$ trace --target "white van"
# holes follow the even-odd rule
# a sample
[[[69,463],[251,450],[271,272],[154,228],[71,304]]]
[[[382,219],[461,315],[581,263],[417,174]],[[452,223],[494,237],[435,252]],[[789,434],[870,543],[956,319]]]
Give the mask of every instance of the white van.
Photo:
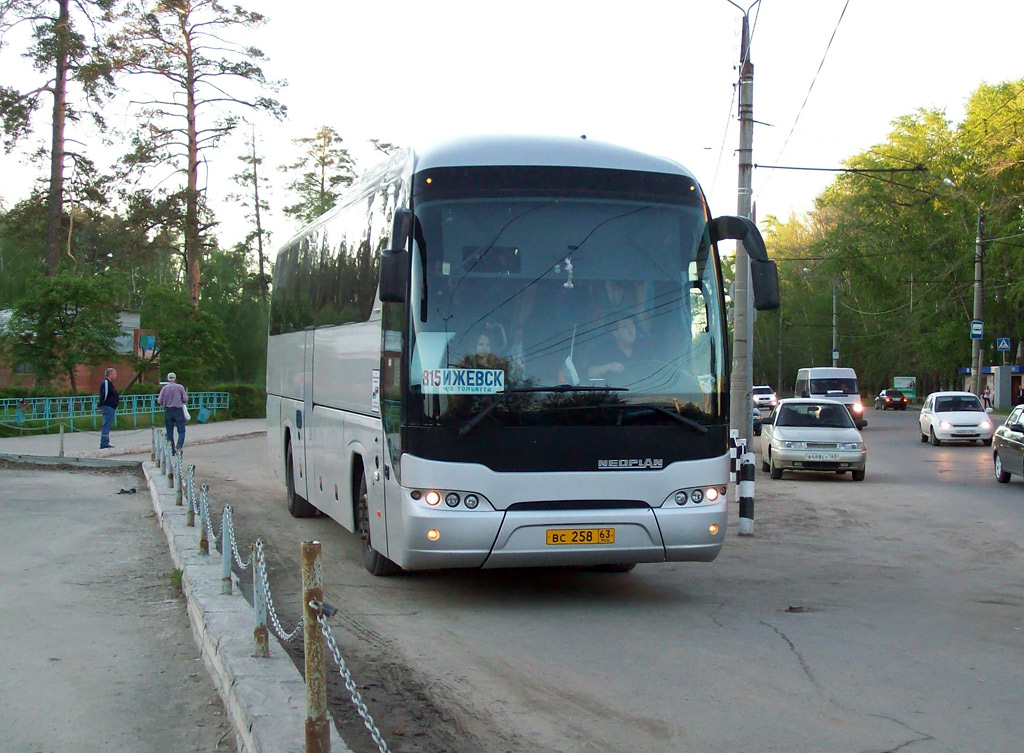
[[[796,397],[831,399],[843,403],[851,415],[858,429],[865,427],[868,423],[864,416],[864,409],[859,390],[858,378],[854,369],[842,367],[811,367],[798,370],[794,391]]]

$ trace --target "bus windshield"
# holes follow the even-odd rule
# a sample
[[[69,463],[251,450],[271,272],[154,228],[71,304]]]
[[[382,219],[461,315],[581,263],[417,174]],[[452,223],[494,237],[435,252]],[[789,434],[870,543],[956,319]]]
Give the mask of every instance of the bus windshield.
[[[589,179],[590,191],[560,190],[557,181],[521,168],[515,179],[488,181],[462,177],[463,190],[421,191],[413,198],[416,218],[410,305],[410,356],[406,420],[413,425],[454,426],[487,409],[488,420],[507,425],[619,425],[624,422],[673,423],[672,413],[706,424],[723,422],[726,359],[717,260],[711,250],[703,201],[694,185],[664,187],[668,176],[605,170],[585,171],[604,174],[604,180]],[[452,180],[436,181],[448,188]]]

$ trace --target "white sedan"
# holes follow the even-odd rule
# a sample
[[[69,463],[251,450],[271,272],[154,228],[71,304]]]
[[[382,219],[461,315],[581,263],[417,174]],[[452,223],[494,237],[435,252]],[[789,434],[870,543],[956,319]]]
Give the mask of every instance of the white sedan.
[[[986,410],[977,396],[970,392],[960,391],[942,391],[929,394],[923,403],[920,415],[920,440],[938,446],[944,441],[967,442],[979,441],[985,445],[991,445],[994,431],[994,426]]]
[[[842,474],[850,470],[854,481],[864,480],[866,471],[866,448],[862,437],[844,404],[833,400],[800,398],[781,400],[775,409],[763,423],[761,433],[762,470],[769,472],[773,479],[780,479],[784,470],[797,471],[827,471]]]

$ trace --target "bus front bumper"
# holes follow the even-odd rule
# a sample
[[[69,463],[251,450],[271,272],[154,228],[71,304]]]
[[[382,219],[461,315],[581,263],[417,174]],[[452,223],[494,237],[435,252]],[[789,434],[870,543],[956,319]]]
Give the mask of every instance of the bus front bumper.
[[[669,561],[711,561],[718,556],[725,537],[727,509],[724,502],[702,506],[611,509],[504,511],[433,511],[407,521],[404,561],[399,563],[405,569],[476,567],[485,569],[519,567],[613,565]]]

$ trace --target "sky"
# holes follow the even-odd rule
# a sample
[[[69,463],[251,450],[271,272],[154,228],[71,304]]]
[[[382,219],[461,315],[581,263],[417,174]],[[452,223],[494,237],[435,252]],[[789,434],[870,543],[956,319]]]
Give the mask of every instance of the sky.
[[[414,147],[446,138],[481,133],[581,135],[668,157],[691,169],[703,186],[715,216],[737,212],[737,83],[742,11],[726,0],[543,0],[526,0],[505,4],[475,0],[392,0],[388,3],[251,0],[244,7],[264,13],[269,19],[253,40],[269,57],[263,68],[268,77],[289,82],[277,95],[290,111],[285,122],[256,120],[257,143],[268,168],[295,161],[300,152],[291,140],[313,135],[321,125],[332,125],[363,169],[376,161],[369,139]],[[754,164],[838,168],[844,159],[886,141],[893,119],[921,108],[940,107],[954,124],[963,118],[965,101],[980,84],[1024,78],[1024,61],[1018,53],[1024,6],[1019,0],[762,0],[750,8],[754,73]],[[805,214],[834,173],[757,168],[752,177],[757,218]],[[204,186],[221,222],[218,234],[226,247],[246,234],[240,209],[226,200],[248,129],[210,158]],[[7,207],[27,194],[27,183],[46,168],[28,169],[13,155],[0,155],[0,195]],[[292,201],[284,174],[270,169],[273,243],[283,243],[298,227],[279,208]],[[124,105],[112,105],[106,114],[120,128],[132,125]],[[746,9],[752,0],[735,0]]]

